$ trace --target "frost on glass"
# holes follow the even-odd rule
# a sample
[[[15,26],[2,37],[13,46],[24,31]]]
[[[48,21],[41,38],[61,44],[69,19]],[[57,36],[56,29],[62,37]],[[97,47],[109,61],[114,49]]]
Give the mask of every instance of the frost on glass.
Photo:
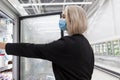
[[[25,43],[30,43],[43,44],[51,42],[60,38],[61,37],[58,23],[60,16],[58,15],[53,15],[51,16],[46,16],[33,18],[23,19],[21,22],[21,41]],[[50,62],[46,60],[32,58],[28,58],[22,57],[21,62],[21,76],[22,80],[54,80],[54,76],[53,74],[51,62]]]

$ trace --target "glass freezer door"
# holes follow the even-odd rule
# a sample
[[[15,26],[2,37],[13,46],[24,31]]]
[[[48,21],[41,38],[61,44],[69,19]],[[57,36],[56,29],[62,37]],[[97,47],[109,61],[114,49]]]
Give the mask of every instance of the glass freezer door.
[[[1,10],[0,11],[0,42],[11,43],[13,42],[13,39],[14,35],[13,37],[14,33],[13,35],[14,22],[15,22],[12,18],[7,15],[7,13],[6,13]],[[9,55],[6,54],[5,49],[0,49],[0,80],[9,80],[7,79],[12,80],[13,80],[13,76],[12,73],[14,68],[13,67],[14,64],[12,64],[13,62],[13,56]],[[1,4],[0,6],[1,8]]]
[[[33,43],[42,44],[51,42],[60,38],[61,36],[61,34],[58,23],[60,16],[59,14],[55,15],[49,15],[37,17],[27,18],[21,20],[21,42],[28,43]],[[20,66],[21,74],[20,72],[21,77],[20,75],[21,80],[55,80],[54,77],[52,69],[51,62],[50,62],[46,60],[31,58],[22,57],[20,62]]]

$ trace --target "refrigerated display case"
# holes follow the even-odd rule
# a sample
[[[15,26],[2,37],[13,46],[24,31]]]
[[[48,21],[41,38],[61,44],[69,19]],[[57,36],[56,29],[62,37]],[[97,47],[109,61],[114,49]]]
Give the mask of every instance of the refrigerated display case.
[[[114,40],[113,42],[112,40],[113,46],[113,50],[114,56],[120,56],[120,49],[119,44],[119,40]]]
[[[101,43],[99,44],[100,48],[100,54],[103,55],[103,43]]]
[[[20,42],[29,43],[41,44],[45,44],[51,42],[60,38],[61,36],[61,29],[60,31],[58,23],[60,18],[60,13],[53,13],[51,14],[46,14],[42,15],[21,17],[20,20]],[[20,80],[55,80],[54,75],[52,70],[52,66],[50,61],[40,59],[21,57],[20,60]]]
[[[96,51],[95,54],[96,55],[101,55],[100,52],[100,45],[98,44],[96,44],[95,47],[96,50],[94,51]]]
[[[14,20],[7,16],[4,12],[0,11],[0,42],[2,42],[9,43],[7,42],[12,43],[13,41],[13,32]],[[0,76],[1,76],[0,80],[12,80],[12,66],[14,65],[8,63],[11,62],[12,64],[13,57],[11,55],[7,55],[4,49],[0,49]]]
[[[111,41],[108,41],[107,43],[108,53],[109,55],[113,55],[113,50]]]
[[[103,42],[102,46],[103,44],[102,48],[103,46],[103,54],[108,56],[107,44],[107,42]]]

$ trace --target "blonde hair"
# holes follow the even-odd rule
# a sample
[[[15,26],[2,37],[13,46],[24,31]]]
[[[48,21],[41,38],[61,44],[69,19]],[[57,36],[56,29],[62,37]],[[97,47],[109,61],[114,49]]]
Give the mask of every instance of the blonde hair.
[[[87,27],[87,19],[86,14],[82,7],[75,5],[71,5],[73,6],[66,6],[64,12],[65,17],[67,24],[67,31],[69,35],[80,34],[84,33],[86,31]]]

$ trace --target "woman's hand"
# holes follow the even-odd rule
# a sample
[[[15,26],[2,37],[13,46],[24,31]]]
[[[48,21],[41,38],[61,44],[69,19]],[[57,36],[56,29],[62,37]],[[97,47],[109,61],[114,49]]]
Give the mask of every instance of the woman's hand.
[[[0,49],[5,49],[6,43],[0,42]]]

